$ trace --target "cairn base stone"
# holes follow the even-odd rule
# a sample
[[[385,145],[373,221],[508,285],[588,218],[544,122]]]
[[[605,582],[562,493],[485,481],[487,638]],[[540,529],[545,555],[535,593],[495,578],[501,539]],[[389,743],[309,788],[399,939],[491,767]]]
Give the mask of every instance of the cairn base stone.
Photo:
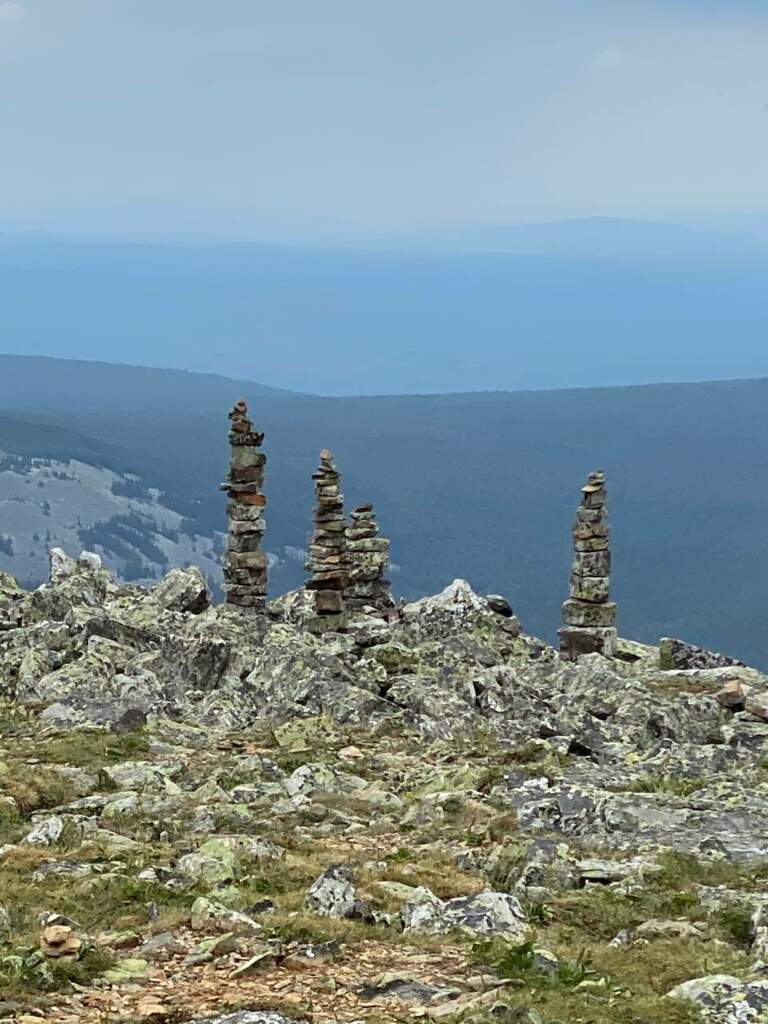
[[[305,620],[305,628],[310,632],[314,634],[322,634],[328,632],[342,632],[347,628],[348,620],[346,612],[342,612],[337,614],[327,614],[311,616]]]
[[[569,660],[574,660],[584,654],[598,653],[606,657],[612,658],[616,656],[618,634],[616,628],[606,627],[584,627],[564,626],[559,631],[560,651],[562,656]]]

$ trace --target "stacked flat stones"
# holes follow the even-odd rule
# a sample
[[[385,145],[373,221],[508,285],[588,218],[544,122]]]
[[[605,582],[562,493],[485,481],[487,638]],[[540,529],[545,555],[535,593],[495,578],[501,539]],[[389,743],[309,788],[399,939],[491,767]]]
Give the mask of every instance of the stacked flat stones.
[[[267,591],[267,556],[261,549],[262,536],[265,529],[264,511],[266,498],[262,491],[266,455],[259,450],[265,436],[253,429],[245,401],[239,400],[228,415],[231,421],[229,437],[231,455],[228,479],[221,486],[229,495],[228,514],[228,546],[225,559],[224,576],[227,603],[261,614],[266,613]]]
[[[386,615],[394,606],[389,582],[385,577],[389,561],[390,541],[379,536],[379,527],[372,504],[364,504],[352,510],[350,524],[346,530],[346,546],[349,570],[349,582],[344,594],[346,606],[351,610],[373,609],[377,613]]]
[[[615,656],[617,637],[616,623],[617,611],[616,604],[610,601],[610,558],[605,475],[601,470],[590,474],[586,484],[582,489],[582,498],[573,528],[574,559],[570,581],[570,598],[563,605],[563,626],[559,631],[561,655],[571,661],[582,654],[597,652],[609,657]]]
[[[314,530],[309,549],[309,556],[306,569],[312,574],[305,587],[314,594],[315,618],[307,623],[311,629],[322,631],[343,629],[346,623],[344,591],[348,583],[348,572],[345,531],[346,527],[343,508],[343,496],[340,492],[340,475],[335,465],[332,454],[327,450],[320,452],[320,466],[313,476],[315,484]]]

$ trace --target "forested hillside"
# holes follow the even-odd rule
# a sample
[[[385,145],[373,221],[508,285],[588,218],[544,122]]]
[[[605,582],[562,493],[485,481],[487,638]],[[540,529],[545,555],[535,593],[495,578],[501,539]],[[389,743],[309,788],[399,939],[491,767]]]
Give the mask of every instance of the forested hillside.
[[[35,421],[54,425],[50,444],[63,442],[60,427],[74,432],[75,452],[91,437],[98,460],[109,450],[113,468],[139,474],[143,485],[157,489],[162,503],[185,519],[185,528],[211,539],[224,527],[224,499],[217,488],[227,464],[227,405],[243,391],[258,427],[266,431],[268,520],[265,548],[279,560],[270,574],[276,590],[296,585],[303,579],[302,555],[311,525],[311,476],[320,446],[329,446],[337,456],[348,504],[374,500],[384,533],[392,538],[394,590],[407,596],[437,590],[456,576],[464,576],[480,591],[505,591],[529,630],[552,638],[568,584],[569,528],[584,475],[599,465],[608,473],[615,555],[614,586],[623,634],[647,640],[674,633],[761,664],[768,664],[764,624],[768,573],[768,381],[738,382],[545,392],[331,399],[269,394],[257,386],[222,382],[221,392],[205,395],[205,382],[196,401],[182,413],[172,395],[161,398],[152,412],[125,393],[118,409],[112,395],[90,395],[90,407],[66,414],[37,403]],[[15,422],[28,416],[36,382],[17,379]],[[13,448],[12,437],[27,438],[27,431],[8,434],[9,411],[0,448]]]

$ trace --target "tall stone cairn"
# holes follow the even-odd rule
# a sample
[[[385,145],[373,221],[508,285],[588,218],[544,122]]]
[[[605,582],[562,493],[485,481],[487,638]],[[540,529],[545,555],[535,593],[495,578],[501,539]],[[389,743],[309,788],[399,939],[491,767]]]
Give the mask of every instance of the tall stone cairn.
[[[344,629],[346,622],[344,591],[348,583],[348,568],[345,531],[346,525],[343,508],[343,496],[340,492],[340,476],[330,452],[324,449],[320,454],[320,466],[313,476],[315,484],[314,530],[309,549],[309,554],[306,569],[312,574],[305,587],[314,594],[315,618],[308,623],[310,629],[320,631]]]
[[[570,580],[570,597],[563,605],[563,626],[559,632],[561,656],[572,661],[582,654],[597,652],[609,657],[614,656],[617,642],[617,606],[609,600],[610,558],[605,475],[601,470],[590,474],[586,484],[582,489],[582,498],[573,528],[574,559]]]
[[[355,508],[351,514],[351,521],[345,532],[349,571],[349,582],[344,594],[346,606],[352,610],[362,610],[368,606],[384,616],[396,606],[391,595],[390,582],[385,577],[389,561],[390,541],[379,536],[379,527],[373,505],[369,503]]]
[[[267,592],[267,556],[261,549],[262,536],[266,525],[264,517],[266,498],[262,491],[266,455],[259,450],[265,435],[254,430],[245,401],[238,400],[229,414],[231,425],[229,435],[231,454],[228,478],[221,486],[229,495],[228,514],[228,542],[224,570],[226,602],[261,615],[266,612]]]

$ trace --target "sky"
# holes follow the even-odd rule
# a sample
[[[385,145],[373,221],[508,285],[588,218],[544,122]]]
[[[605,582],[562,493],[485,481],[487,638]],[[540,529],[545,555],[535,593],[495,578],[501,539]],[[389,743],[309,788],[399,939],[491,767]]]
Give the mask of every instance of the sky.
[[[498,224],[597,216],[676,219],[741,218],[768,211],[768,0],[327,0],[0,0],[0,228],[127,237],[253,239],[338,237],[466,224]]]

